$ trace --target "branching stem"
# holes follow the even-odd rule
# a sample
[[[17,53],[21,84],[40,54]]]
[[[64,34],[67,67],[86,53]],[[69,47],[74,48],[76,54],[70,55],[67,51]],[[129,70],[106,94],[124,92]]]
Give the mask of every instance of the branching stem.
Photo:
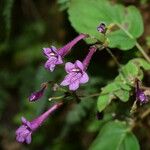
[[[150,63],[150,59],[148,55],[146,54],[144,50],[138,42],[137,43],[137,40],[135,44],[137,48],[141,53],[146,60]],[[126,33],[126,35],[132,39],[134,39],[134,37],[126,30],[119,24],[115,24]]]

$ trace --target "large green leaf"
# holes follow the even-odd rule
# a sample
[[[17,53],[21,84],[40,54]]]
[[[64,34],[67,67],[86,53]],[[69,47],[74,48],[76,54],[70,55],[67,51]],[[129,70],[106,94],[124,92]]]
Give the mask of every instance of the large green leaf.
[[[118,29],[107,34],[107,36],[109,43],[109,47],[114,48],[116,47],[123,50],[127,50],[131,48],[135,45],[136,41],[136,37],[137,39],[143,32],[143,23],[142,18],[138,9],[133,6],[130,6],[126,8],[124,6],[116,4],[111,4],[106,0],[71,0],[68,12],[69,14],[69,20],[70,20],[73,27],[80,33],[88,33],[91,37],[95,37],[94,38],[90,38],[86,40],[88,43],[92,43],[96,42],[96,38],[98,40],[104,41],[104,37],[96,30],[97,26],[102,22],[106,23],[106,25],[115,24],[118,26]]]
[[[129,127],[127,126],[125,122],[117,121],[111,121],[104,125],[100,132],[94,141],[91,145],[89,149],[90,150],[138,150],[140,149],[138,141],[134,134],[130,131]]]

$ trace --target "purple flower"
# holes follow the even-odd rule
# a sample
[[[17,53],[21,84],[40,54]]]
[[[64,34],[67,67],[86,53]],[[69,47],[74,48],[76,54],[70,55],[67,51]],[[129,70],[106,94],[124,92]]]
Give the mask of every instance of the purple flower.
[[[66,63],[65,68],[66,72],[68,73],[64,79],[61,83],[62,86],[69,86],[69,89],[73,91],[74,91],[78,89],[80,84],[83,84],[88,82],[89,78],[86,72],[86,70],[90,61],[90,60],[97,48],[95,46],[91,46],[93,47],[90,47],[90,51],[86,57],[83,62],[82,62],[78,60],[74,63],[74,64],[70,62]]]
[[[53,45],[52,47],[48,48],[43,48],[43,52],[48,59],[45,64],[45,68],[51,71],[52,72],[54,70],[56,65],[64,63],[63,62],[61,55],[60,56],[57,50]]]
[[[105,34],[106,30],[106,25],[103,23],[101,23],[97,28],[97,30],[101,33]]]
[[[58,103],[56,104],[55,104],[48,110],[40,116],[32,121],[31,122],[27,121],[24,117],[21,118],[22,122],[22,124],[16,131],[16,140],[20,143],[25,143],[30,144],[31,142],[31,136],[34,131],[39,127],[42,125],[42,124],[49,116],[51,114],[56,110],[62,105],[62,103]]]
[[[44,91],[47,86],[46,83],[42,88],[42,89],[36,92],[33,92],[29,97],[29,101],[31,102],[35,101],[39,99],[43,96]]]
[[[140,88],[139,85],[139,80],[136,80],[136,86],[135,90],[136,94],[136,99],[140,101],[141,103],[145,103],[148,102],[148,98]]]
[[[68,54],[68,53],[75,44],[81,40],[89,36],[86,34],[81,34],[79,35],[74,39],[67,44],[63,47],[58,49],[56,47],[52,46],[49,48],[43,48],[43,52],[44,54],[48,59],[45,64],[45,67],[46,69],[51,71],[52,73],[54,70],[56,65],[64,63],[63,62],[63,57]]]

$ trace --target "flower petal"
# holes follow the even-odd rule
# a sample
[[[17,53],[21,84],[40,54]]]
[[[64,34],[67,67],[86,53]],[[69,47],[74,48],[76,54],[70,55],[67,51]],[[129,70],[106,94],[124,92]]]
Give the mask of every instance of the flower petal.
[[[18,135],[16,138],[16,139],[18,142],[23,143],[25,140],[23,137]]]
[[[16,134],[18,134],[25,130],[26,130],[27,126],[23,125],[22,125],[16,130]]]
[[[61,56],[59,54],[58,57],[56,65],[57,64],[63,64],[63,61]]]
[[[57,48],[54,46],[49,47],[51,48],[51,51],[57,53]]]
[[[89,78],[87,73],[85,71],[80,79],[80,83],[83,84],[88,82]]]
[[[84,69],[84,67],[81,61],[77,60],[76,61],[75,63],[76,67],[77,67],[83,71]]]
[[[69,85],[70,83],[70,79],[71,77],[69,73],[67,76],[66,74],[66,76],[63,81],[62,81],[60,85],[65,86]]]
[[[25,123],[26,125],[27,121],[25,117],[21,117],[21,120],[24,125]]]
[[[50,58],[46,61],[45,65],[44,65],[46,69],[50,70],[52,72],[54,70],[57,59],[56,57],[52,57]]]
[[[82,74],[80,73],[73,73],[70,80],[70,84],[77,81],[77,80],[80,81],[80,79],[82,76]]]
[[[49,58],[50,56],[51,51],[52,52],[51,48],[43,48],[43,52],[46,57]]]
[[[76,68],[75,67],[75,65],[73,63],[69,62],[68,61],[65,65],[65,69],[67,73],[73,72],[72,71],[72,69]]]
[[[79,87],[79,81],[77,79],[77,81],[70,84],[69,87],[70,90],[73,91],[77,90]]]
[[[29,133],[29,134],[26,138],[26,143],[29,144],[31,143],[31,133]]]

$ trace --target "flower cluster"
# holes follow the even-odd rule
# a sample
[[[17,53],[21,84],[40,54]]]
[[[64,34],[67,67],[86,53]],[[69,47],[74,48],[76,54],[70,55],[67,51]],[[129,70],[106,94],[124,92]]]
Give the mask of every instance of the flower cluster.
[[[67,73],[67,74],[63,81],[62,81],[60,85],[65,86],[69,86],[69,90],[70,90],[74,91],[78,89],[80,84],[83,84],[88,82],[89,78],[86,72],[86,70],[88,66],[93,55],[97,48],[95,46],[91,46],[88,54],[82,62],[78,60],[76,60],[74,64],[70,62],[67,62],[65,65],[65,69]],[[89,36],[86,34],[81,34],[78,36],[63,47],[58,49],[58,50],[53,46],[49,48],[43,48],[43,52],[44,54],[48,59],[45,64],[45,67],[46,69],[51,71],[51,72],[55,70],[56,65],[64,63],[63,62],[63,60],[64,56],[68,54],[73,46],[82,39],[86,38]]]
[[[89,52],[83,61],[76,60],[74,64],[70,62],[67,62],[65,65],[65,69],[67,73],[66,77],[64,79],[60,84],[62,86],[69,86],[69,89],[73,91],[77,90],[78,89],[80,84],[88,83],[89,77],[86,72],[87,69],[91,59],[97,48],[95,47],[97,46],[91,46],[89,50]],[[22,117],[22,124],[16,131],[16,140],[21,143],[25,143],[30,144],[31,142],[31,137],[33,132],[36,131],[49,116],[62,105],[62,102],[55,104],[44,113],[32,121],[31,122]],[[46,56],[47,60],[44,66],[45,66],[46,69],[52,72],[53,72],[56,66],[60,64],[63,64],[64,60],[63,61],[64,57],[65,56],[69,53],[73,46],[81,40],[88,37],[88,35],[86,34],[81,34],[61,48],[57,49],[56,47],[52,46],[49,48],[43,48],[43,54]],[[38,100],[43,96],[44,92],[47,87],[49,82],[43,84],[42,88],[38,91],[34,92],[29,96],[29,100],[30,102],[34,102]]]
[[[68,54],[71,49],[76,43],[85,38],[89,36],[86,34],[81,34],[74,39],[61,48],[57,49],[56,47],[52,46],[49,48],[43,48],[43,52],[45,56],[46,56],[48,60],[46,61],[45,66],[46,69],[51,71],[52,72],[53,72],[56,66],[56,65],[63,64],[63,60],[64,56]]]
[[[91,47],[90,45],[89,51],[86,57],[85,57],[83,61],[77,60],[74,63],[68,62],[65,65],[65,70],[67,74],[63,80],[60,84],[60,86],[68,86],[70,91],[76,91],[79,87],[81,84],[85,84],[89,81],[89,77],[86,71],[90,63],[91,59],[93,55],[96,51],[97,50],[97,46],[96,45],[92,45]],[[64,102],[60,102],[55,104],[51,107],[44,113],[35,119],[31,121],[26,120],[23,116],[22,119],[22,124],[16,131],[16,140],[21,143],[27,143],[27,144],[31,143],[31,137],[33,132],[37,130],[50,115],[60,107],[63,103]],[[88,37],[88,35],[86,34],[80,34],[75,38],[71,41],[61,48],[57,48],[53,46],[49,48],[43,48],[43,53],[47,59],[47,60],[44,66],[47,70],[52,72],[55,70],[56,66],[64,63],[64,58],[79,41],[83,39]],[[43,95],[45,90],[50,82],[46,82],[48,83],[43,84],[42,88],[38,91],[34,92],[29,96],[29,100],[30,102],[34,102],[40,99]],[[142,103],[146,103],[148,100],[147,96],[144,93],[141,89],[139,85],[139,80],[136,81],[136,86],[135,90],[136,94],[136,99],[138,100]],[[97,28],[98,32],[99,32],[105,35],[108,28],[106,27],[104,23],[101,23]],[[103,113],[99,112],[97,112],[96,116],[98,120],[99,120],[103,118]],[[55,92],[57,88],[58,89],[59,85],[55,84],[54,89]]]

